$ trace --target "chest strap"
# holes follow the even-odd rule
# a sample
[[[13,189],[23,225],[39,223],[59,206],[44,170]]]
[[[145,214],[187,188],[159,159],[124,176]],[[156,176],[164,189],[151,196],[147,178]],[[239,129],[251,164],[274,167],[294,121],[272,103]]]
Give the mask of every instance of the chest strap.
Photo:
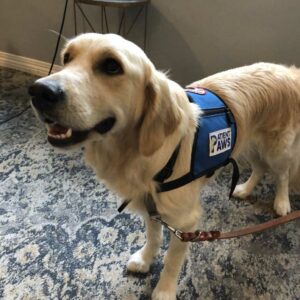
[[[169,160],[165,166],[155,175],[153,179],[158,182],[161,183],[162,183],[172,175],[173,171],[180,149],[181,144],[180,142],[172,154]]]
[[[229,196],[229,198],[231,198],[234,190],[238,182],[239,178],[240,175],[238,166],[236,162],[233,158],[229,158],[229,159],[225,161],[223,165],[209,170],[206,170],[196,178],[195,178],[191,172],[186,173],[186,174],[178,178],[171,181],[166,182],[162,182],[164,181],[159,182],[159,187],[157,191],[157,193],[165,192],[176,189],[185,185],[200,177],[205,176],[208,178],[214,175],[214,172],[221,167],[224,167],[229,164],[232,164],[233,168],[232,176],[231,185]]]
[[[163,180],[159,181],[155,180],[160,183],[158,188],[157,193],[167,192],[181,187],[191,182],[196,179],[191,172],[189,172],[184,175],[176,179],[166,182],[163,181],[165,180],[171,176],[171,174]],[[231,198],[233,192],[238,182],[240,175],[239,169],[237,164],[235,160],[234,159],[230,157],[222,166],[218,166],[209,170],[204,170],[203,174],[199,174],[198,178],[204,176],[208,178],[214,175],[214,172],[219,168],[227,166],[228,164],[232,164],[233,169],[231,181],[231,185],[230,189],[229,198]],[[157,179],[155,175],[154,180]],[[160,173],[162,172],[161,170]]]
[[[174,151],[172,155],[167,163],[163,169],[154,176],[155,181],[159,182],[159,187],[157,193],[169,191],[180,187],[189,183],[195,179],[190,172],[174,180],[165,183],[163,182],[172,175],[173,171],[179,152],[180,148],[180,143]],[[237,184],[239,177],[239,170],[238,166],[236,162],[233,158],[229,158],[227,162],[223,165],[225,166],[231,163],[233,167],[233,171],[230,191],[229,198],[231,198],[234,190]],[[131,200],[126,198],[120,206],[119,205],[118,212],[121,213],[127,206]],[[214,173],[215,170],[211,170],[210,173],[206,172],[203,176],[211,177]]]

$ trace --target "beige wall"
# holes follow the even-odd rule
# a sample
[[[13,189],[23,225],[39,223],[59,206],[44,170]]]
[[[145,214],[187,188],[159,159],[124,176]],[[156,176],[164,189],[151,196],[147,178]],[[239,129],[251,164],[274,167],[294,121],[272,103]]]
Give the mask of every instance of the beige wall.
[[[300,67],[300,0],[152,0],[149,10],[148,54],[158,68],[171,71],[171,77],[183,84],[222,70],[258,61],[268,61],[289,64],[296,64]],[[48,28],[58,30],[65,0],[0,0],[0,50],[45,61],[51,60],[56,40],[56,36],[49,32]],[[74,35],[73,22],[72,0],[70,0],[64,35],[70,37]],[[143,23],[140,21],[129,38],[142,45]],[[98,29],[100,28],[100,12],[96,9],[88,9],[87,13]],[[110,16],[116,21],[118,14],[115,10]],[[135,11],[128,12],[128,17],[132,21]],[[83,19],[78,19],[81,26]]]

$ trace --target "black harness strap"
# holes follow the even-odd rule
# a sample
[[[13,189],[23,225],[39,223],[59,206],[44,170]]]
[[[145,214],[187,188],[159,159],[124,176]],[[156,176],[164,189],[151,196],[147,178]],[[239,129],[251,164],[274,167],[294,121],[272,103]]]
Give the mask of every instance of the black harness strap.
[[[230,191],[229,198],[231,198],[236,186],[238,182],[239,178],[240,175],[238,166],[236,162],[233,158],[229,158],[228,163],[227,161],[226,165],[230,163],[232,164],[233,168],[233,172],[232,176],[231,187]]]
[[[195,179],[192,175],[193,174],[189,172],[182,176],[178,178],[168,182],[162,182],[160,183],[158,188],[157,193],[166,192],[171,190],[176,189],[180,187],[189,183]]]
[[[162,183],[172,175],[174,166],[176,162],[179,152],[181,143],[179,143],[174,151],[171,156],[169,160],[165,166],[155,175],[153,179],[158,182],[161,183]]]
[[[233,167],[233,171],[230,191],[229,198],[231,198],[234,190],[236,186],[239,179],[239,170],[238,166],[236,162],[233,158],[229,158],[225,163],[212,169],[208,170],[207,170],[201,174],[200,174],[195,178],[191,172],[187,173],[184,175],[174,180],[168,182],[162,183],[159,184],[159,189],[158,187],[157,193],[166,192],[171,190],[176,189],[191,182],[192,181],[203,176],[210,177],[214,174],[214,171],[231,163]]]
[[[163,180],[168,178],[171,176],[180,148],[180,143],[173,153],[170,159],[166,165],[154,178],[157,182],[156,178],[160,179],[159,185],[157,193],[165,192],[176,189],[189,183],[196,179],[190,172],[174,180],[164,183]],[[236,162],[233,158],[229,158],[223,165],[207,171],[202,174],[198,178],[202,176],[206,175],[206,177],[211,177],[214,173],[215,170],[223,166],[225,166],[231,163],[233,167],[233,170],[229,198],[231,198],[240,176],[239,170],[238,166]],[[118,212],[122,212],[126,208],[130,201],[129,199],[126,199],[120,206],[118,209]]]
[[[129,199],[125,199],[121,205],[119,206],[118,211],[120,213],[125,209],[130,202],[130,200]]]

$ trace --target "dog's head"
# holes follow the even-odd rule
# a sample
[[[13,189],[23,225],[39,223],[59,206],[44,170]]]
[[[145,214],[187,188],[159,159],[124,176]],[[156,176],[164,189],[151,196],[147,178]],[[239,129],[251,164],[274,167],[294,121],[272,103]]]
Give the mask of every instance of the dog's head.
[[[62,147],[77,145],[94,140],[102,140],[109,136],[120,134],[126,134],[130,130],[136,130],[138,134],[138,143],[140,151],[145,155],[149,155],[156,151],[162,144],[165,136],[173,132],[178,124],[180,115],[179,109],[173,106],[172,100],[164,101],[164,98],[170,98],[170,91],[164,75],[156,70],[145,54],[139,47],[117,35],[111,34],[102,35],[89,33],[81,35],[68,42],[62,52],[63,70],[54,74],[37,80],[28,90],[32,98],[32,106],[41,120],[46,123],[48,130],[48,140],[53,146]]]

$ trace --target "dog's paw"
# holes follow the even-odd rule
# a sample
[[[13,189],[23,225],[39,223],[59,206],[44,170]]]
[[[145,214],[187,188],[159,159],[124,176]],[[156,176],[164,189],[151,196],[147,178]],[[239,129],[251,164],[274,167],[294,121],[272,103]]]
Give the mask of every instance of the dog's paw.
[[[289,199],[279,200],[275,199],[274,205],[274,209],[279,216],[284,216],[291,212],[291,208],[290,204]]]
[[[243,199],[247,198],[250,194],[248,190],[246,188],[245,184],[246,183],[237,185],[232,195],[237,198]]]
[[[151,299],[154,300],[176,300],[176,287],[165,289],[163,289],[158,286],[154,289]]]
[[[127,270],[131,272],[138,273],[147,273],[149,270],[152,259],[148,259],[144,257],[143,252],[143,248],[133,254],[130,258],[127,265]]]

